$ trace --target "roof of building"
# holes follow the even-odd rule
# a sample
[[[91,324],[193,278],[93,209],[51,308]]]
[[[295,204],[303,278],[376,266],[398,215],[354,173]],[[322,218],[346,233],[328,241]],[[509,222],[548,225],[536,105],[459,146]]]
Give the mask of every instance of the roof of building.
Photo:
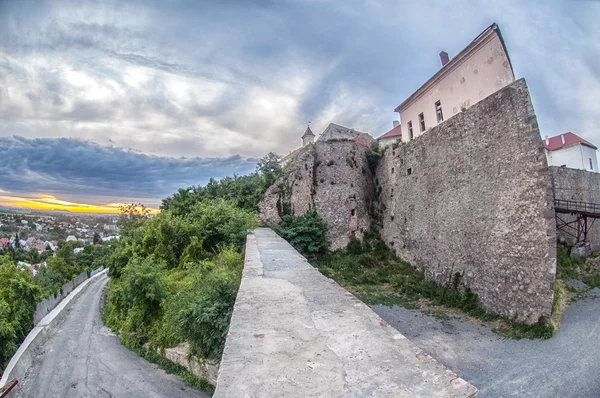
[[[333,141],[354,141],[359,144],[365,146],[369,146],[373,139],[369,134],[360,132],[354,129],[349,128],[332,123],[330,123],[323,133],[319,136],[318,140],[322,142]]]
[[[296,155],[303,147],[301,147],[291,152],[287,155],[280,159],[279,162],[281,164],[285,163]]]
[[[597,147],[588,141],[570,132],[566,132],[566,133],[555,136],[543,140],[544,146],[547,150],[552,151],[580,143],[581,144],[592,148],[597,150]],[[562,137],[564,137],[564,144],[562,139]]]
[[[315,136],[310,128],[310,127],[309,125],[301,138],[303,138],[307,136]]]
[[[399,112],[401,108],[403,108],[409,103],[426,91],[439,79],[451,71],[457,65],[473,50],[491,34],[496,34],[498,37],[501,43],[507,58],[509,65],[514,77],[514,73],[511,61],[503,38],[499,26],[494,22],[480,34],[466,47],[453,58],[429,79],[403,102],[395,108],[394,112]]]
[[[376,139],[378,140],[392,138],[398,138],[402,136],[402,134],[401,125],[398,125],[386,133]]]

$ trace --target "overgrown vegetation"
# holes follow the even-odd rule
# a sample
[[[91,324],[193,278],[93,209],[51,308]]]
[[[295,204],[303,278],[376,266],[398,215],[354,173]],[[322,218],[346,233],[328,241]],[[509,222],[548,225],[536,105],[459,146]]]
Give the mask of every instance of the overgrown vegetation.
[[[151,219],[140,210],[140,206],[134,205],[122,209],[124,215],[119,222],[121,238],[111,257],[109,275],[111,279],[106,290],[106,302],[102,314],[104,322],[119,335],[124,345],[153,361],[172,367],[193,386],[207,389],[207,385],[189,379],[180,367],[167,363],[156,354],[156,350],[172,347],[184,342],[189,344],[190,354],[200,359],[219,359],[223,349],[243,266],[243,248],[247,231],[258,226],[255,211],[267,188],[274,183],[281,173],[277,155],[271,153],[260,160],[255,173],[248,176],[227,177],[217,181],[212,178],[206,186],[183,189],[163,201],[160,214]]]
[[[359,240],[351,240],[346,249],[328,252],[323,244],[327,225],[316,213],[311,212],[302,217],[286,216],[278,227],[277,232],[305,256],[325,275],[351,291],[367,304],[401,305],[407,308],[424,309],[439,316],[445,316],[445,308],[457,309],[474,318],[484,322],[494,322],[494,331],[503,336],[514,338],[551,338],[554,329],[545,318],[540,318],[539,322],[533,325],[527,325],[505,319],[497,315],[488,313],[479,306],[476,295],[468,288],[462,289],[460,285],[461,275],[456,272],[445,284],[440,285],[426,278],[424,274],[405,262],[399,260],[380,238],[375,226],[365,233],[362,244]]]
[[[163,200],[161,206],[161,210],[169,210],[174,216],[183,216],[187,210],[196,203],[201,201],[220,198],[234,203],[236,207],[250,211],[257,211],[259,203],[268,187],[274,183],[281,173],[281,167],[278,160],[278,155],[270,153],[258,161],[256,172],[251,175],[227,177],[217,180],[211,178],[205,186],[194,186],[184,189],[180,189],[172,196]]]
[[[575,280],[579,280],[585,283],[590,288],[600,288],[600,259],[596,256],[573,258],[570,257],[570,253],[571,247],[563,244],[559,244],[557,252],[557,278],[564,281]]]
[[[375,140],[371,144],[370,148],[367,150],[366,154],[368,166],[372,173],[374,173],[380,160],[382,156],[382,151],[380,147],[379,142]]]
[[[588,292],[594,288],[600,288],[600,256],[596,253],[588,257],[570,258],[571,246],[563,243],[559,242],[557,248],[557,269],[553,310],[551,322],[554,327],[558,329],[563,312],[567,309],[569,304],[587,296]],[[578,280],[584,284],[576,287],[571,283]]]
[[[20,343],[26,336],[31,329],[33,316],[37,302],[41,292],[40,288],[33,283],[33,279],[28,271],[16,267],[14,262],[7,256],[0,256],[0,360],[1,370],[3,370],[7,362],[12,356]]]
[[[103,311],[103,321],[119,334],[124,345],[139,351],[147,342],[151,349],[172,347],[185,341],[190,344],[191,353],[201,358],[220,358],[241,274],[243,259],[241,253],[247,230],[257,226],[254,214],[222,199],[212,199],[198,202],[190,207],[184,216],[174,215],[169,211],[163,211],[158,216],[138,222],[122,229],[120,241],[111,258],[109,274],[111,280],[107,289],[107,302]]]
[[[305,215],[299,216],[294,216],[290,214],[283,215],[282,220],[276,228],[276,232],[290,243],[298,251],[310,259],[314,259],[316,255],[326,253],[328,246],[326,237],[327,225],[325,221],[314,211],[308,211]]]

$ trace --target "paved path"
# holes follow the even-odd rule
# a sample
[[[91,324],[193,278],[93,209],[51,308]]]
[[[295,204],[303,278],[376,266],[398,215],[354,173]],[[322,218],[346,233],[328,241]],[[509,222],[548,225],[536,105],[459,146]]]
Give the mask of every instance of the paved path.
[[[600,397],[600,290],[594,290],[592,297],[571,305],[563,315],[561,326],[555,336],[548,340],[515,340],[502,338],[487,328],[456,319],[441,321],[417,311],[398,307],[373,306],[374,310],[383,318],[443,364],[450,367],[479,388],[479,397],[501,398],[506,397]]]
[[[248,237],[244,272],[221,364],[215,397],[308,397],[315,396],[338,397],[459,397],[472,396],[476,389],[427,355],[375,314],[370,308],[317,271],[286,242],[269,229],[260,228]]]
[[[18,395],[26,397],[207,397],[208,394],[192,389],[176,376],[167,374],[162,370],[141,358],[120,344],[118,338],[103,325],[99,313],[99,301],[108,277],[103,276],[95,280],[70,308],[69,312],[56,328],[47,342],[41,346],[39,354],[30,370],[21,384],[21,389]]]

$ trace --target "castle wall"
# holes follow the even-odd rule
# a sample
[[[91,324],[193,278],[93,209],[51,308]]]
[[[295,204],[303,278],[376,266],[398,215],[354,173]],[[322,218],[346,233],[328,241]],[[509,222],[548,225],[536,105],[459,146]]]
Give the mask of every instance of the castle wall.
[[[583,170],[559,167],[549,167],[550,176],[556,199],[577,201],[600,204],[600,174]],[[587,237],[593,251],[600,250],[600,220],[595,220]],[[560,231],[556,231],[560,238],[571,244],[575,244],[575,238]],[[568,222],[575,220],[575,217],[567,214],[557,214],[557,216]],[[588,222],[592,222],[591,218]],[[575,231],[570,232],[575,233]]]
[[[363,232],[370,227],[369,211],[373,189],[372,176],[367,164],[365,147],[351,140],[330,142],[321,140],[302,149],[274,185],[268,189],[264,198],[259,205],[259,217],[266,225],[273,226],[279,222],[281,215],[288,211],[295,215],[303,215],[309,210],[315,210],[328,224],[327,238],[332,250],[345,247],[352,236],[362,240]]]
[[[525,81],[520,79],[413,140],[396,148],[388,147],[376,171],[376,185],[382,238],[400,257],[425,272],[428,277],[442,284],[451,281],[456,273],[461,273],[460,284],[476,292],[483,308],[523,322],[534,323],[541,316],[550,316],[552,307],[556,265],[556,234],[551,185],[537,122]]]

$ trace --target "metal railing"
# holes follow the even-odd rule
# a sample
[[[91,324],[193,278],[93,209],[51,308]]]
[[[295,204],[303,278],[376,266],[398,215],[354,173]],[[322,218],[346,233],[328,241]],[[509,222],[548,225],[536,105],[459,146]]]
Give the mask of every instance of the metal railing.
[[[600,204],[577,201],[556,199],[555,202],[555,211],[559,213],[581,214],[592,217],[596,218],[600,218]]]

